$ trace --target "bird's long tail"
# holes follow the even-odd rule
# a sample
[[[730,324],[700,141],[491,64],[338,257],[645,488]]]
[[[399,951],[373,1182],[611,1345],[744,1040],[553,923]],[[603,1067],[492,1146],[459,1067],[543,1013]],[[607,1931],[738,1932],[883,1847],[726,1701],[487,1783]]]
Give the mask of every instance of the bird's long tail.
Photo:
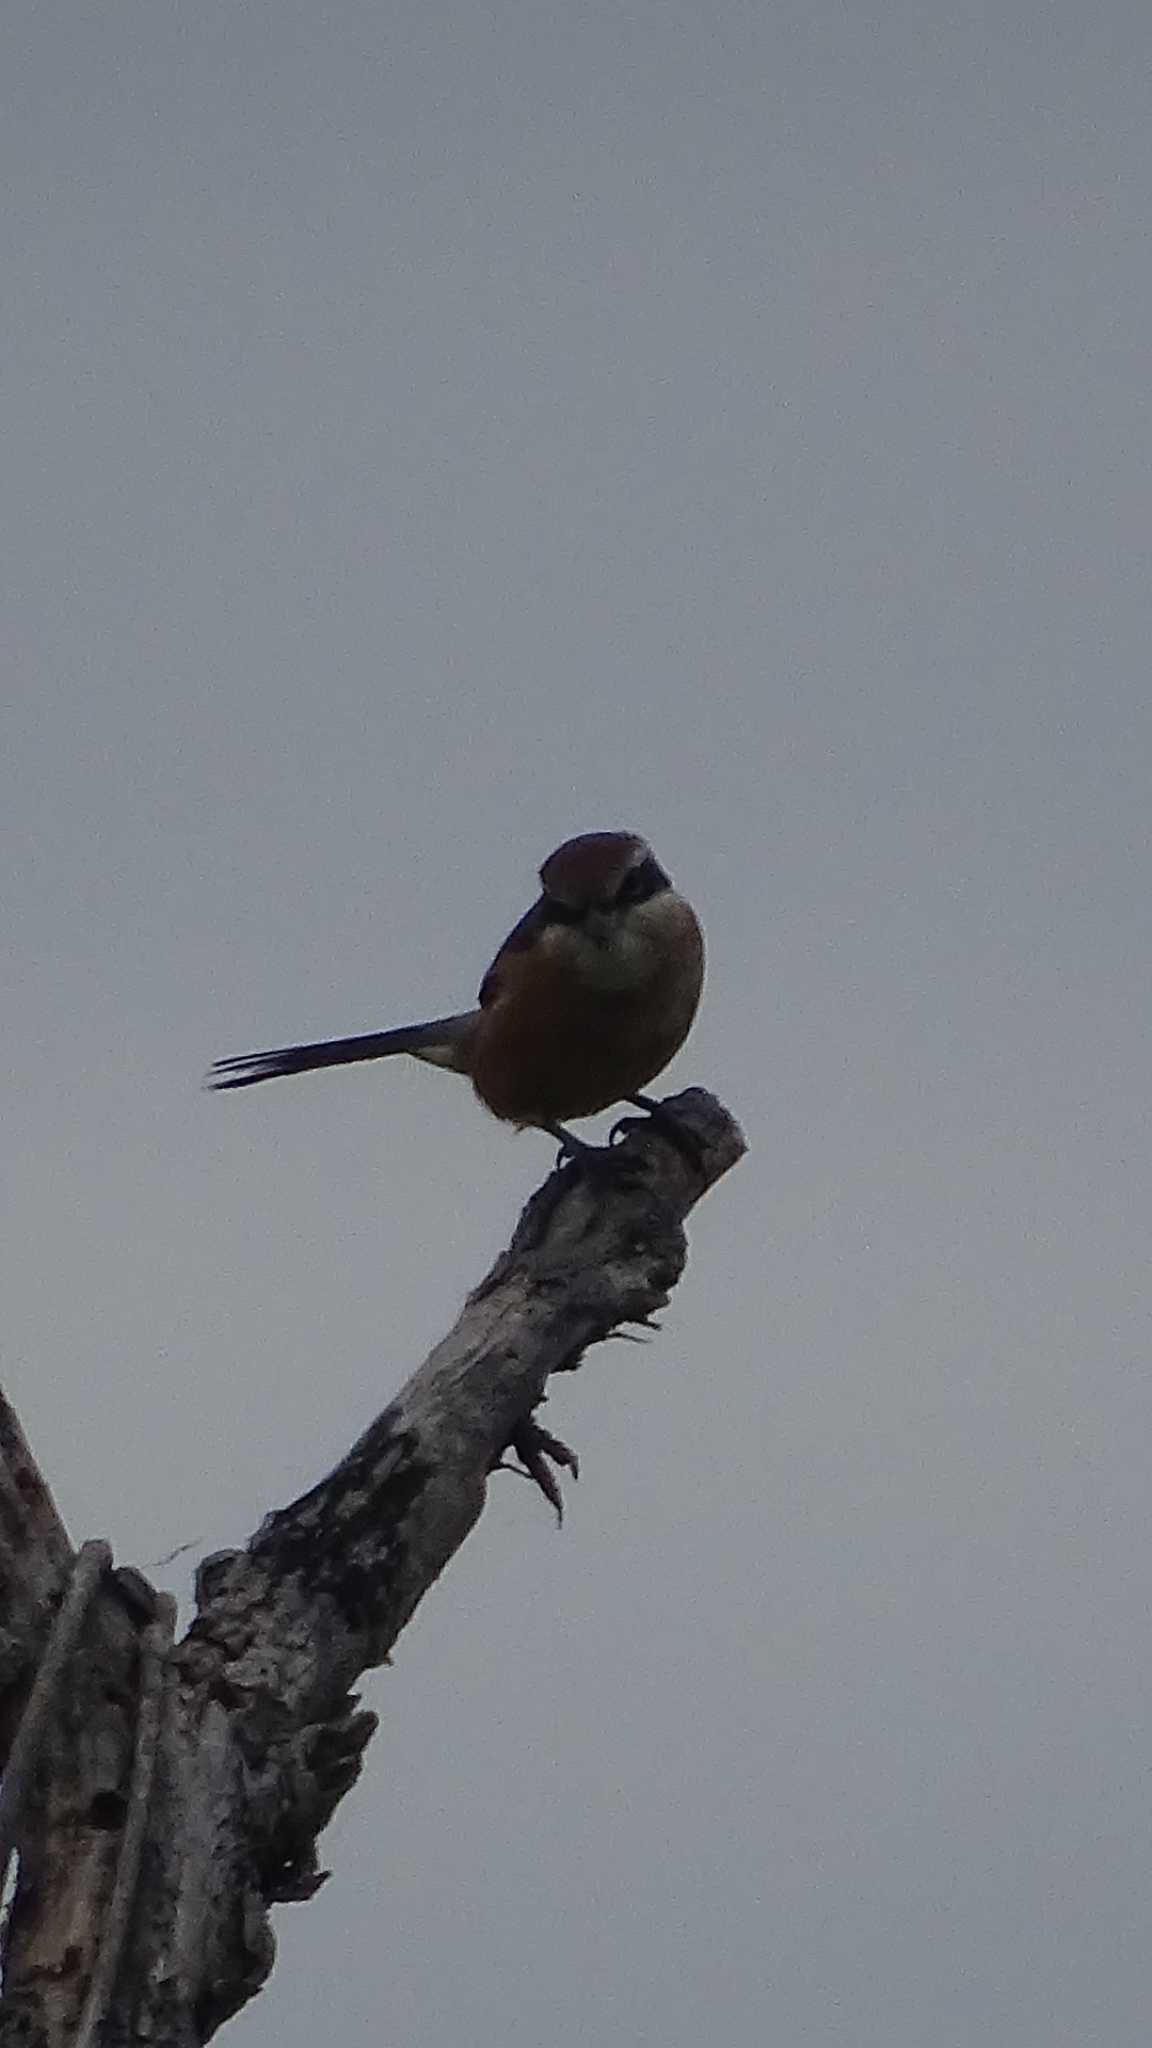
[[[205,1084],[215,1090],[235,1089],[269,1079],[327,1067],[407,1053],[431,1063],[468,1073],[471,1062],[471,1041],[476,1012],[470,1012],[382,1032],[270,1050],[215,1062]]]

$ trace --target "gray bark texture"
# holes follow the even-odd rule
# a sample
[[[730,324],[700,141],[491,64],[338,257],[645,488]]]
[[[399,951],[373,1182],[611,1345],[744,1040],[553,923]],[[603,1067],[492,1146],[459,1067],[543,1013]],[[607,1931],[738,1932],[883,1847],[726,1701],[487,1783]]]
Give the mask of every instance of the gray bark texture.
[[[363,1671],[386,1662],[394,1639],[482,1512],[490,1474],[511,1451],[558,1509],[556,1466],[574,1469],[573,1455],[532,1420],[552,1373],[577,1369],[589,1346],[650,1320],[665,1305],[685,1263],[684,1216],[745,1149],[738,1128],[711,1095],[692,1089],[662,1105],[688,1139],[677,1145],[657,1120],[636,1119],[610,1154],[584,1155],[556,1172],[527,1204],[510,1245],[468,1300],[456,1325],[328,1476],[292,1504],[269,1515],[244,1550],[216,1553],[199,1568],[196,1616],[182,1641],[173,1643],[173,1603],[130,1569],[114,1570],[105,1544],[73,1549],[12,1412],[0,1401],[0,1854],[17,1858],[4,1932],[0,2048],[195,2048],[258,1991],[273,1964],[272,1904],[308,1898],[321,1883],[316,1838],[355,1779],[375,1722],[351,1689]]]

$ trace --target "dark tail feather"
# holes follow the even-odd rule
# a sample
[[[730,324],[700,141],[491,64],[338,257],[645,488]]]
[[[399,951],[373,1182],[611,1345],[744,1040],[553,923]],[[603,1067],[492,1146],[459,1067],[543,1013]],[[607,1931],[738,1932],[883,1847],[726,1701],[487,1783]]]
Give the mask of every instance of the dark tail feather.
[[[268,1079],[407,1052],[435,1064],[467,1070],[467,1029],[473,1020],[470,1012],[389,1031],[264,1051],[214,1063],[205,1084],[213,1090],[236,1089]]]

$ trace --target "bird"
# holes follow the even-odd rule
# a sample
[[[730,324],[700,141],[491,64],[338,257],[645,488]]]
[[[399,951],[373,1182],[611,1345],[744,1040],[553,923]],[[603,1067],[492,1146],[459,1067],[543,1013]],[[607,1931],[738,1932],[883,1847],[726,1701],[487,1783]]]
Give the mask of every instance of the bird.
[[[566,1129],[568,1119],[583,1119],[625,1101],[657,1114],[660,1108],[641,1092],[683,1045],[695,1017],[703,984],[704,946],[700,923],[644,839],[631,831],[596,831],[569,838],[549,855],[539,870],[541,895],[504,940],[483,979],[474,1009],[380,1032],[273,1049],[217,1061],[206,1080],[212,1090],[237,1089],[278,1077],[404,1053],[469,1077],[476,1095],[496,1118],[521,1128],[536,1127],[556,1137],[569,1157],[593,1150]]]

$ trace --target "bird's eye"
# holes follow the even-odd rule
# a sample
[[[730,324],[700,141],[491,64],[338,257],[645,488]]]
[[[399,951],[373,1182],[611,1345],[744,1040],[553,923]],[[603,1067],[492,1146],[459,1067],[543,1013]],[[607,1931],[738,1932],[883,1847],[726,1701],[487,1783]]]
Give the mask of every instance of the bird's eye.
[[[585,908],[565,903],[545,892],[541,900],[541,912],[544,924],[560,924],[575,925],[580,923],[585,915]]]
[[[669,886],[669,879],[652,854],[647,856],[644,860],[629,870],[620,885],[615,898],[617,904],[626,905],[643,902]]]

